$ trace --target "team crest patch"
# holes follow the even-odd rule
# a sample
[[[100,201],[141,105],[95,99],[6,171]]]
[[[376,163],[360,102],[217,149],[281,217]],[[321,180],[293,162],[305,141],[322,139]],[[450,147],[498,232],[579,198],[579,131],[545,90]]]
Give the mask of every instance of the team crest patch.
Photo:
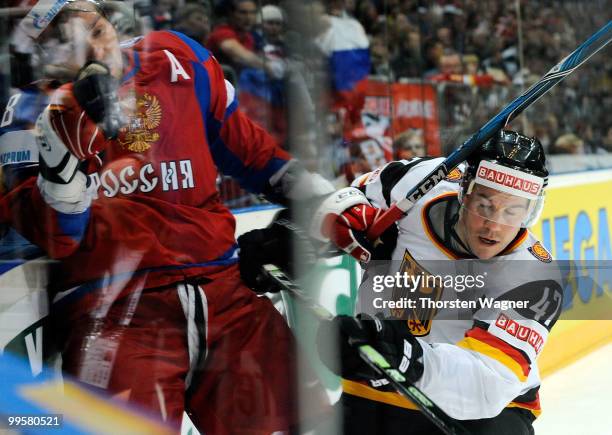
[[[539,260],[546,263],[550,263],[552,261],[552,257],[550,253],[544,248],[540,242],[536,242],[533,246],[527,248],[530,253]]]
[[[446,181],[453,182],[458,182],[462,180],[463,174],[458,168],[454,168],[456,169],[451,170],[445,178]]]
[[[160,125],[162,116],[162,109],[158,99],[156,96],[146,93],[143,95],[134,95],[129,97],[124,101],[123,105],[128,113],[129,119],[127,126],[120,129],[119,142],[122,147],[133,152],[143,152],[149,149],[153,144],[159,140],[160,136],[155,130]]]
[[[430,334],[433,319],[438,311],[434,308],[423,308],[420,303],[417,303],[417,307],[409,309],[390,309],[391,316],[398,319],[406,319],[408,327],[412,335],[421,337]],[[405,288],[394,288],[392,294],[393,300],[400,300],[407,297],[417,300],[422,299],[430,299],[436,302],[440,300],[444,289],[438,286],[431,287],[422,285],[416,290],[408,290]],[[400,275],[417,276],[428,276],[431,274],[421,266],[411,255],[408,250],[405,250],[403,260],[399,271]]]

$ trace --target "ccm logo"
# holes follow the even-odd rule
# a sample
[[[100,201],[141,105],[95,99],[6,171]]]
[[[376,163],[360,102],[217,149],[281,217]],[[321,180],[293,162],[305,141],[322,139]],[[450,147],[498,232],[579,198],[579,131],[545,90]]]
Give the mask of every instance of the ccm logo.
[[[448,175],[448,170],[443,163],[438,170],[434,173],[427,176],[424,180],[419,183],[416,188],[417,190],[408,198],[410,202],[414,203],[424,196],[432,189],[442,180]]]
[[[528,327],[521,325],[502,314],[500,314],[495,323],[496,326],[504,330],[509,334],[519,339],[520,340],[528,342],[538,354],[544,344],[544,340],[538,332]]]

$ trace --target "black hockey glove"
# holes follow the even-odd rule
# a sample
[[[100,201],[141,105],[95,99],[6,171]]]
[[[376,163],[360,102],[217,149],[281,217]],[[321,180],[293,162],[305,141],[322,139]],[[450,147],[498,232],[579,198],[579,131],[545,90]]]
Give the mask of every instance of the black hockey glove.
[[[324,364],[333,372],[349,380],[366,381],[373,387],[383,390],[394,391],[386,379],[382,379],[362,360],[357,349],[359,345],[369,344],[377,350],[389,363],[392,367],[398,369],[411,384],[415,382],[423,375],[422,349],[420,344],[410,332],[405,321],[399,320],[384,320],[377,318],[373,318],[365,314],[360,314],[356,317],[341,315],[330,321],[321,321],[317,335],[317,343],[320,356]]]
[[[262,266],[266,264],[273,264],[278,267],[292,279],[299,275],[300,270],[305,270],[316,263],[317,259],[315,248],[312,241],[300,227],[285,217],[290,213],[286,210],[281,210],[273,221],[267,228],[253,230],[242,235],[237,239],[240,248],[239,259],[239,266],[242,279],[247,285],[257,293],[262,294],[268,292],[277,292],[281,289],[262,272]]]
[[[118,80],[111,75],[108,67],[101,63],[93,61],[85,65],[77,74],[76,80],[73,85],[74,97],[89,117],[101,128],[108,139],[115,139],[124,123],[124,119],[120,107],[117,93],[119,86]]]

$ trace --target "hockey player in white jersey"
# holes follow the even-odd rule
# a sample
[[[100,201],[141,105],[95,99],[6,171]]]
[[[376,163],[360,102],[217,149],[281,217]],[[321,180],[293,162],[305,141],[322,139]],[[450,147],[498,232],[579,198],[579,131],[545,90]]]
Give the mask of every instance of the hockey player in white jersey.
[[[321,358],[343,376],[344,432],[364,434],[437,434],[439,430],[421,415],[413,404],[396,393],[385,380],[376,377],[346,342],[356,335],[372,344],[398,369],[451,417],[458,420],[473,434],[533,434],[532,422],[540,412],[538,393],[540,381],[536,359],[561,311],[563,281],[560,269],[546,250],[527,228],[537,221],[542,208],[548,173],[540,141],[509,131],[501,131],[462,165],[417,202],[390,231],[397,244],[387,248],[392,260],[382,264],[376,260],[375,251],[383,251],[367,240],[365,233],[383,211],[405,196],[408,191],[440,163],[441,159],[416,159],[392,162],[360,178],[350,187],[338,191],[319,208],[314,224],[339,247],[367,265],[360,291],[360,311],[379,315],[383,320],[365,315],[337,317],[320,328],[320,337],[328,337],[340,330],[342,368],[337,368],[321,344]],[[411,290],[401,278],[408,275],[422,280]],[[469,292],[462,291],[468,281],[473,283]],[[414,305],[397,303],[411,298]]]

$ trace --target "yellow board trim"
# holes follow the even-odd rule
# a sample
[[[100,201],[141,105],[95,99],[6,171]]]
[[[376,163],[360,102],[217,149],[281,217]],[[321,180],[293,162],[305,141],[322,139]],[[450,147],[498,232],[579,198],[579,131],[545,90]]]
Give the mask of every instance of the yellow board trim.
[[[38,404],[51,413],[62,414],[66,422],[85,428],[89,433],[102,434],[136,434],[167,435],[174,434],[173,430],[137,414],[121,408],[79,387],[73,383],[64,381],[63,388],[60,381],[55,381],[39,384],[32,384],[20,387],[18,394]]]
[[[480,353],[496,360],[511,370],[522,383],[528,378],[523,372],[522,367],[515,360],[499,349],[471,337],[466,337],[458,342],[457,346],[462,348]]]

